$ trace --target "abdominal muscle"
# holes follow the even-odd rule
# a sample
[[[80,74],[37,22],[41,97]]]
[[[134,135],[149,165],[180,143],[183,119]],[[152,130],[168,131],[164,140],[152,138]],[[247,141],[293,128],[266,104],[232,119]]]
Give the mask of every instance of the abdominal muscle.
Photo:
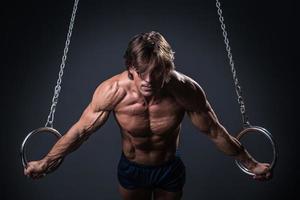
[[[149,134],[149,136],[137,137],[132,136],[131,134],[126,131],[122,132],[122,150],[127,159],[131,161],[139,164],[148,165],[160,165],[174,158],[177,146],[177,142],[178,138],[179,130],[177,130],[172,133],[169,133],[169,138],[163,138],[160,136],[153,134]]]

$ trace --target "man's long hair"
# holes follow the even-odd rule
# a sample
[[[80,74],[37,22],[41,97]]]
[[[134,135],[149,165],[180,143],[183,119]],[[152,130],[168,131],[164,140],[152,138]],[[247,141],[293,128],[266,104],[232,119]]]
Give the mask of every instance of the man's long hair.
[[[152,32],[141,33],[133,37],[129,43],[126,51],[124,55],[125,63],[127,70],[130,68],[134,68],[137,72],[141,74],[150,70],[157,67],[164,73],[164,79],[168,76],[170,71],[175,69],[174,60],[174,53],[170,45],[160,33],[155,31],[150,31]]]

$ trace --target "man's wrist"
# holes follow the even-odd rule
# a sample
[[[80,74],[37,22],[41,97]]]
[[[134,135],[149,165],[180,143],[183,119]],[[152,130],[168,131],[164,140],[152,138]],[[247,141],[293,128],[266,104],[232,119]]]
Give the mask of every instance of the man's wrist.
[[[48,166],[50,162],[50,160],[48,156],[46,156],[41,160],[43,165]]]
[[[253,159],[254,158],[250,158],[246,160],[243,162],[243,163],[247,169],[251,170],[257,166],[258,162]]]
[[[55,158],[51,156],[48,155],[46,156],[42,159],[44,165],[48,166],[47,167],[52,165],[54,162],[55,164],[58,159]]]
[[[244,148],[243,151],[240,152],[236,157],[236,159],[242,163],[246,168],[250,170],[256,167],[258,163]]]

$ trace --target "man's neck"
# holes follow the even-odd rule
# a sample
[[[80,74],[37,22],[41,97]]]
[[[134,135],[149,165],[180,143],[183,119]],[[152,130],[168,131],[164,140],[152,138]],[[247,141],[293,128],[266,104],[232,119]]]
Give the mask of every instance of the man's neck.
[[[154,95],[149,96],[145,97],[143,96],[145,103],[147,106],[151,105],[156,101],[154,100],[158,98]]]
[[[149,106],[152,105],[156,104],[161,101],[164,95],[163,93],[164,91],[165,90],[161,89],[160,90],[154,93],[153,95],[145,97],[146,96],[143,96],[145,104]]]

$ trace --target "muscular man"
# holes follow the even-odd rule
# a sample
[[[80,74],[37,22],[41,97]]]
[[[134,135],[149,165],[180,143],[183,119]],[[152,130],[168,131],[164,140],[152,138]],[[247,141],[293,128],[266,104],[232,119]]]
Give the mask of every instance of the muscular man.
[[[112,111],[120,128],[122,137],[122,150],[118,168],[119,191],[123,200],[150,200],[153,193],[154,200],[173,200],[181,198],[185,179],[185,166],[180,157],[176,152],[178,146],[182,119],[186,113],[197,128],[203,133],[224,153],[240,161],[255,174],[254,178],[260,180],[268,180],[271,176],[268,164],[256,162],[237,140],[228,133],[218,120],[201,87],[193,80],[187,76],[175,70],[174,63],[174,53],[168,43],[160,33],[153,31],[137,35],[130,41],[124,56],[127,70],[101,83],[95,91],[92,99],[80,118],[54,146],[44,158],[38,161],[29,162],[27,168],[23,170],[26,175],[36,179],[43,177],[46,170],[52,167],[62,158],[79,147],[89,136],[103,125]]]

